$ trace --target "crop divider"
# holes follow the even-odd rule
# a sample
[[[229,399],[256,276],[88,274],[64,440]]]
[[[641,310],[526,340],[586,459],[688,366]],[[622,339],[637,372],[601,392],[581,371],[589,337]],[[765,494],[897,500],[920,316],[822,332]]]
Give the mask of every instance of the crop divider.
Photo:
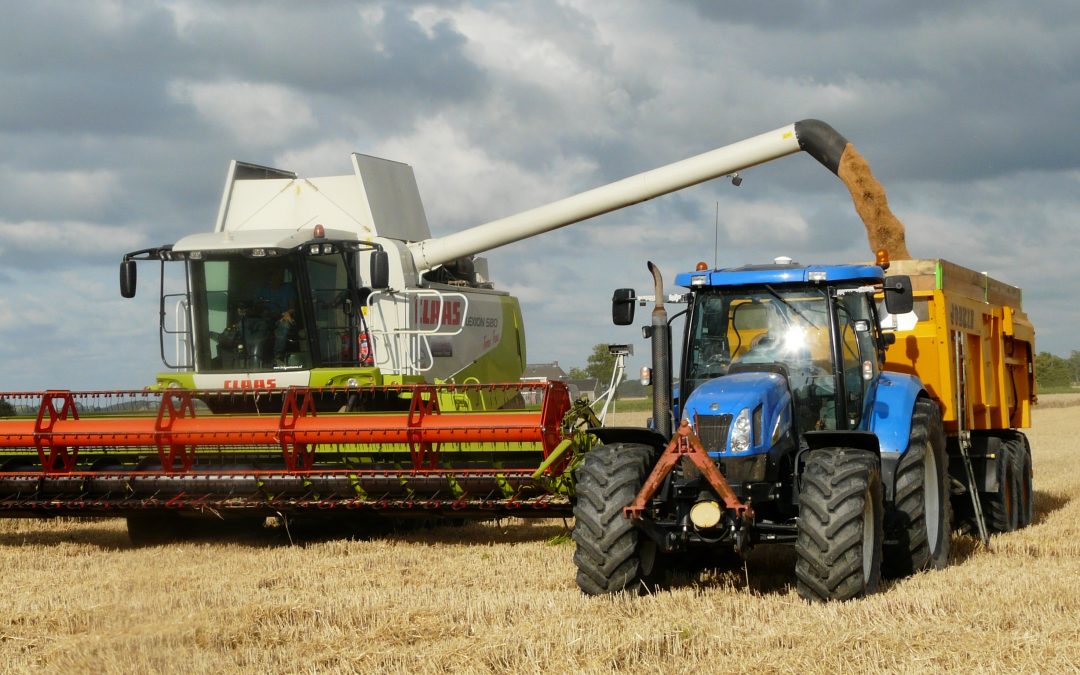
[[[48,390],[42,398],[33,432],[34,443],[41,463],[43,474],[70,473],[76,465],[79,446],[53,443],[53,429],[57,421],[70,419],[79,420],[79,415],[73,394],[67,390]],[[59,401],[60,408],[56,409]]]

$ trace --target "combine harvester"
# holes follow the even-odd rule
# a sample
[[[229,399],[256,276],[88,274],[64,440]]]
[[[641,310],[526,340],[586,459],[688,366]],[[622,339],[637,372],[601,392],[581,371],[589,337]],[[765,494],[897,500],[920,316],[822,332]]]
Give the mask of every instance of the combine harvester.
[[[516,298],[495,289],[476,254],[804,150],[845,181],[867,225],[872,245],[904,258],[903,238],[882,225],[882,214],[862,208],[874,198],[872,174],[844,138],[823,122],[807,120],[518,214],[440,238],[431,238],[412,171],[407,165],[353,154],[353,175],[303,179],[289,172],[233,161],[214,233],[189,236],[170,246],[131,252],[121,264],[121,293],[135,295],[137,260],[160,261],[161,357],[173,369],[158,376],[156,386],[144,391],[0,393],[16,414],[0,420],[0,516],[126,516],[134,542],[161,541],[195,519],[279,516],[383,521],[419,517],[553,516],[572,513],[575,488],[574,471],[598,444],[638,443],[659,450],[671,439],[670,406],[659,405],[656,430],[599,428],[590,409],[572,402],[564,385],[518,383],[525,364],[524,330]],[[988,425],[1024,426],[1026,419],[1010,410],[1005,417],[993,411],[980,417]],[[166,265],[183,270],[184,291],[176,297],[165,288]],[[739,550],[764,537],[762,529],[735,528]],[[747,511],[720,509],[724,528],[735,514],[745,524]],[[948,411],[950,389],[930,392]],[[1030,396],[1030,385],[1012,390],[1013,400]],[[636,582],[637,567],[611,590]],[[169,326],[167,308],[177,300],[176,322]],[[175,339],[177,358],[166,359],[166,344]],[[981,415],[981,399],[962,402]],[[695,526],[682,515],[679,527],[686,533]],[[659,403],[669,394],[666,385],[656,388]],[[800,444],[794,424],[788,442]],[[1008,326],[1025,326],[1017,313]],[[796,481],[793,472],[774,479]]]

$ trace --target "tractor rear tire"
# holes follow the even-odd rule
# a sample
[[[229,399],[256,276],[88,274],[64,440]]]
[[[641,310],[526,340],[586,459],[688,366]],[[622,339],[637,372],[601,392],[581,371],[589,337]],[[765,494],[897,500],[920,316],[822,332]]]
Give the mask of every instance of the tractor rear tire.
[[[796,564],[797,591],[802,598],[812,601],[848,600],[875,593],[880,585],[883,535],[883,512],[882,487],[879,457],[866,451],[847,448],[824,448],[809,452],[801,478],[800,508],[795,549],[797,557]]]
[[[619,443],[596,447],[586,455],[581,467],[575,471],[576,483],[575,524],[572,537],[576,543],[574,562],[578,569],[576,578],[579,588],[587,595],[611,594],[653,583],[661,573],[661,553],[655,543],[639,530],[623,513],[623,508],[633,502],[653,464],[653,449],[646,445]]]
[[[1017,528],[1024,528],[1030,525],[1034,518],[1034,499],[1032,483],[1032,461],[1029,447],[1023,434],[1017,432],[1014,437],[1005,443],[1012,455],[1014,480],[1015,479],[1017,511]]]
[[[987,448],[997,456],[996,463],[997,480],[999,487],[997,492],[983,492],[979,494],[983,502],[983,510],[988,530],[994,533],[1007,533],[1017,529],[1019,522],[1019,484],[1013,457],[1013,445],[992,437]]]
[[[952,518],[948,458],[940,410],[931,399],[919,398],[914,407],[908,448],[897,464],[893,502],[886,505],[887,541],[884,549],[883,572],[887,577],[900,578],[927,569],[941,569],[947,566],[951,547]]]

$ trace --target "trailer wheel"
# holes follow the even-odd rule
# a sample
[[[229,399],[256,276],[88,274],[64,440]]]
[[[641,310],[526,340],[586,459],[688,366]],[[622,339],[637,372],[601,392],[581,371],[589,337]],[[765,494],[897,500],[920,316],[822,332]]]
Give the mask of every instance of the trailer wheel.
[[[988,447],[997,454],[996,471],[999,488],[997,492],[981,492],[980,496],[983,501],[983,509],[988,529],[992,532],[1003,533],[1016,530],[1019,522],[1019,483],[1015,467],[1012,444],[993,437]]]
[[[925,569],[941,569],[947,566],[951,545],[951,525],[952,521],[948,461],[940,410],[930,399],[920,398],[914,407],[908,448],[897,465],[894,499],[886,508],[887,536],[889,542],[884,549],[883,572],[890,577],[903,577]]]
[[[802,598],[813,601],[846,600],[871,594],[877,591],[880,582],[883,533],[882,487],[879,458],[864,451],[845,448],[824,448],[808,453],[801,478],[800,509],[795,549],[797,557],[796,564],[797,591]]]
[[[610,594],[652,582],[661,572],[661,555],[653,541],[641,533],[623,514],[623,508],[634,500],[651,467],[653,449],[645,445],[621,443],[597,447],[587,454],[581,467],[575,472],[576,482],[575,524],[572,537],[576,543],[574,562],[578,569],[576,580],[579,588],[588,595]]]
[[[1012,468],[1015,481],[1016,499],[1016,519],[1018,528],[1024,528],[1031,524],[1034,518],[1034,503],[1032,481],[1032,461],[1029,447],[1023,434],[1017,433],[1015,437],[1006,442],[1012,457]]]

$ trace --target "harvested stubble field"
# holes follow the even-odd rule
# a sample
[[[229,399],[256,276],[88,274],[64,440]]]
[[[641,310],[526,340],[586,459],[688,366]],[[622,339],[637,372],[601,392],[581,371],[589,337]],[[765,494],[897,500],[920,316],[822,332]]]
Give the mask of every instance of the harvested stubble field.
[[[1078,671],[1080,660],[1080,468],[1074,458],[1080,433],[1080,397],[1053,396],[1037,408],[1032,436],[1035,463],[1038,519],[1029,530],[995,537],[986,551],[964,536],[955,540],[952,567],[889,584],[879,596],[846,604],[808,605],[792,589],[789,552],[757,549],[746,569],[685,574],[672,590],[645,597],[584,598],[573,582],[572,545],[558,537],[566,531],[562,521],[488,523],[366,540],[325,540],[296,546],[268,537],[134,549],[128,544],[123,521],[0,521],[0,561],[5,591],[0,624],[0,669],[10,672],[41,668],[56,672],[520,672],[553,671],[713,672]]]

